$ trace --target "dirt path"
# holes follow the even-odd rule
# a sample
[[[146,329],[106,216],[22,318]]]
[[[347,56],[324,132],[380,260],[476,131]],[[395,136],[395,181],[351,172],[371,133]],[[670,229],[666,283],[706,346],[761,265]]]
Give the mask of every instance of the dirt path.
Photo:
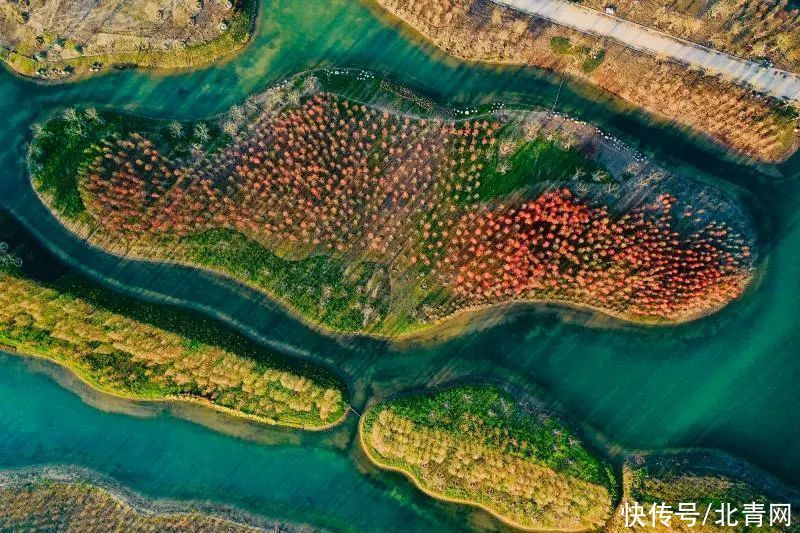
[[[766,66],[692,43],[659,31],[563,0],[491,0],[495,3],[538,16],[563,26],[587,33],[610,38],[628,47],[658,56],[666,57],[711,73],[720,74],[726,79],[741,85],[749,85],[760,92],[800,104],[800,75]]]

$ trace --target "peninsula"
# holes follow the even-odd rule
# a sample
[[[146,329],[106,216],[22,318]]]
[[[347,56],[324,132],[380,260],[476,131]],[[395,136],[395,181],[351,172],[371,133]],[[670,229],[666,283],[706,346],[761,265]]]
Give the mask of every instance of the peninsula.
[[[256,11],[256,0],[118,0],[110,2],[97,2],[89,0],[45,0],[32,2],[12,0],[0,3],[0,55],[10,69],[22,75],[42,80],[57,80],[74,79],[112,68],[140,67],[170,69],[191,67],[212,62],[231,54],[245,45],[254,31]]]

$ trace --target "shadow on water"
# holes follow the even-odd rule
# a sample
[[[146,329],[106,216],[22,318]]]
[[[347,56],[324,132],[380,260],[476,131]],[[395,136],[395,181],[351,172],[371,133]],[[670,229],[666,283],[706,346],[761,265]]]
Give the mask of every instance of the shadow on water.
[[[552,107],[562,78],[538,70],[465,64],[444,56],[358,2],[344,0],[297,2],[264,1],[258,35],[240,55],[207,68],[168,75],[128,71],[115,72],[76,85],[42,86],[6,75],[0,77],[0,109],[5,121],[0,146],[0,201],[61,261],[113,289],[145,299],[184,306],[211,315],[281,352],[309,357],[340,369],[352,386],[355,407],[406,389],[477,377],[508,381],[523,390],[541,390],[615,443],[632,448],[706,446],[724,449],[753,461],[793,483],[800,478],[800,413],[795,408],[800,370],[796,349],[800,339],[796,302],[800,289],[800,230],[797,226],[800,157],[770,168],[730,158],[704,140],[657,121],[590,87],[565,80],[556,110],[593,123],[679,173],[713,183],[739,198],[752,214],[758,229],[763,275],[743,297],[711,317],[677,327],[649,328],[621,325],[574,311],[527,306],[494,316],[492,327],[466,329],[461,335],[432,342],[389,343],[357,337],[328,336],[295,320],[263,295],[225,279],[192,269],[119,259],[90,247],[64,230],[37,199],[28,182],[24,154],[31,124],[66,106],[84,104],[113,107],[155,116],[195,118],[217,113],[289,75],[318,66],[361,67],[385,73],[442,102],[460,105],[496,100],[521,105]],[[365,483],[382,486],[378,500],[395,499],[420,510],[439,506],[411,494],[399,476],[379,474],[357,461],[370,475],[348,475],[342,481],[354,492]],[[306,452],[314,439],[342,439],[322,448],[335,448],[340,455],[352,454],[352,423],[327,435],[277,438],[273,447]],[[223,491],[202,477],[220,474],[216,464],[203,465],[214,472],[193,475],[181,487],[213,498]],[[336,476],[336,468],[354,470],[348,462],[309,460],[320,476]],[[259,471],[266,476],[291,475],[273,464],[253,464],[248,480]],[[155,416],[162,429],[189,431],[173,419]],[[82,456],[74,462],[102,463],[101,459]],[[331,492],[320,482],[306,491]],[[173,490],[151,484],[151,492]],[[246,446],[236,440],[219,447]],[[45,452],[30,456],[52,461]],[[218,430],[225,423],[204,421]]]

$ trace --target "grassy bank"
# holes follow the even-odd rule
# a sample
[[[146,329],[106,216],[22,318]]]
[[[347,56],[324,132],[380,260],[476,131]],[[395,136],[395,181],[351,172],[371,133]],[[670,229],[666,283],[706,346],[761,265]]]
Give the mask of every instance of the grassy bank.
[[[797,508],[800,494],[766,473],[735,458],[719,452],[687,450],[683,452],[652,453],[628,458],[623,465],[623,503],[606,528],[611,533],[626,531],[701,531],[706,532],[797,531]],[[656,514],[654,526],[650,510],[654,504],[677,512],[680,506],[693,506],[697,514],[693,523],[689,513],[682,515],[675,514],[668,520],[669,528],[661,521],[662,515]],[[637,523],[632,527],[625,527],[624,501],[628,502],[629,518],[634,505],[639,504],[646,510],[642,523]],[[787,520],[770,524],[770,504],[792,505],[793,510]],[[731,516],[726,515],[729,508],[733,510]]]
[[[664,58],[650,56],[604,38],[582,33],[486,0],[467,2],[443,0],[376,0],[380,7],[410,26],[425,38],[449,54],[465,60],[510,65],[528,65],[543,68],[588,82],[658,117],[705,136],[728,149],[758,160],[773,163],[786,161],[800,146],[800,127],[797,110],[778,99],[764,96],[717,76],[695,70]],[[614,5],[625,11],[636,10],[651,18],[658,12],[651,6],[660,2],[626,2]],[[797,25],[788,12],[787,24],[770,17],[760,23],[764,26],[786,26],[786,36],[792,35],[790,28]],[[766,31],[757,40],[770,41],[776,39],[777,35]],[[745,39],[750,38],[749,31],[739,31]],[[670,14],[674,15],[675,6],[669,6]],[[697,20],[687,27],[696,27]],[[774,11],[784,11],[776,5]],[[595,8],[598,1],[590,1]]]
[[[437,498],[482,507],[509,524],[525,529],[546,530],[584,530],[599,528],[610,515],[616,492],[615,483],[610,467],[591,455],[569,429],[555,418],[524,409],[510,396],[492,387],[463,386],[438,392],[389,400],[372,407],[363,416],[360,427],[360,439],[366,453],[379,466],[400,471],[414,480],[418,487]]]
[[[90,385],[105,392],[133,399],[193,401],[228,413],[266,423],[309,429],[321,429],[339,422],[346,413],[346,388],[337,377],[319,366],[274,354],[196,314],[137,301],[95,286],[79,276],[66,272],[38,273],[33,270],[42,258],[4,262],[0,266],[0,342],[4,350],[49,359],[69,368]],[[19,236],[9,234],[10,221],[5,218],[1,238],[10,246],[4,257],[27,258],[24,245],[15,244]]]
[[[666,0],[623,0],[614,4],[616,16],[658,29],[687,40],[709,46],[736,56],[756,61],[768,59],[780,68],[794,72],[800,71],[800,21],[798,17],[800,5],[796,2],[753,2],[739,1],[707,6],[697,2],[674,3]],[[580,0],[583,5],[603,11],[609,4],[601,0]]]
[[[101,488],[81,483],[64,483],[43,481],[9,488],[0,487],[0,529],[12,531],[37,529],[54,530],[103,531],[122,529],[132,531],[158,530],[209,531],[253,532],[259,529],[238,524],[216,517],[190,511],[180,514],[151,514],[138,511]]]

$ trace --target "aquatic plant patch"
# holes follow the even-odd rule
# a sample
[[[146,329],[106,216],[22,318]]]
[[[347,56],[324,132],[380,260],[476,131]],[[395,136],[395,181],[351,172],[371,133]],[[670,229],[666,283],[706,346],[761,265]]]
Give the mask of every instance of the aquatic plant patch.
[[[94,473],[82,471],[72,472],[55,468],[44,468],[37,471],[24,470],[0,472],[0,529],[7,531],[28,531],[33,530],[99,532],[110,531],[163,531],[253,533],[274,525],[264,520],[258,520],[229,508],[202,510],[196,505],[151,500],[118,486],[113,485]],[[309,531],[308,526],[281,524],[286,531]]]

